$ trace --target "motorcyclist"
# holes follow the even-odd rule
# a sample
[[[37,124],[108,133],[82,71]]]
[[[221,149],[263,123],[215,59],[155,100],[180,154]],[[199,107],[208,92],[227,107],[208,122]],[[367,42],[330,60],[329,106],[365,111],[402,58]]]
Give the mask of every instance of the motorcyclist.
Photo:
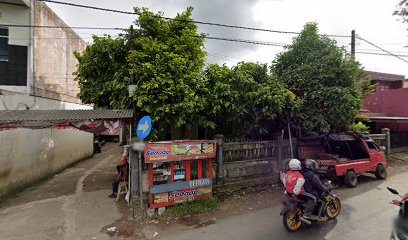
[[[392,200],[392,203],[399,206],[400,205],[402,204],[400,203],[406,200],[408,200],[408,192],[401,196],[401,199],[397,200],[399,199],[396,199]]]
[[[316,199],[316,205],[317,205],[321,206],[319,208],[318,217],[321,218],[321,214],[324,207],[324,199],[325,198],[321,197],[329,191],[327,187],[322,183],[319,176],[317,172],[318,167],[318,163],[315,160],[311,159],[306,159],[304,162],[304,166],[302,169],[302,173],[305,179],[305,183],[304,185],[305,191],[314,195]]]
[[[289,167],[290,171],[287,172],[282,180],[285,186],[287,194],[296,198],[298,198],[306,202],[306,204],[303,217],[309,219],[316,219],[317,217],[312,215],[314,209],[316,205],[316,197],[312,194],[305,191],[304,187],[305,179],[301,172],[302,168],[301,163],[298,159],[292,159],[289,163]]]

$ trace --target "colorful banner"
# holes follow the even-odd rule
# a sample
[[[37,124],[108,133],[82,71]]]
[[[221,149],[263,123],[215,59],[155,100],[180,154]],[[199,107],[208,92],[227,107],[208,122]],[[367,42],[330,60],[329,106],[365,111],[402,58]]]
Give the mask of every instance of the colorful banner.
[[[215,158],[216,154],[216,141],[201,141],[197,141],[175,142],[167,142],[147,143],[144,154],[146,163],[161,162],[202,159]]]
[[[171,192],[169,194],[169,200],[174,200],[174,203],[179,203],[197,200],[198,199],[205,195],[211,194],[212,192],[212,188],[210,187],[205,187],[207,188],[189,189]]]
[[[168,203],[169,201],[169,194],[167,193],[163,193],[159,194],[154,194],[153,197],[153,204]]]
[[[99,134],[101,135],[118,136],[120,135],[120,131],[122,127],[120,123],[120,120],[116,120],[118,121],[104,121],[103,125],[107,129]]]
[[[188,189],[199,188],[210,187],[211,189],[212,184],[212,180],[207,178],[202,178],[204,179],[199,179],[188,181],[183,181],[171,183],[154,185],[150,188],[150,193],[155,194],[167,192],[174,192]]]

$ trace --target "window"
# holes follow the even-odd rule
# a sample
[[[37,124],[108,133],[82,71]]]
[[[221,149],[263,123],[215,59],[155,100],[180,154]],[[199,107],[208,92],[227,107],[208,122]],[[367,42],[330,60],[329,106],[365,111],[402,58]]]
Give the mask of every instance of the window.
[[[177,161],[175,162],[174,163],[174,180],[175,182],[182,181],[186,181],[186,161]]]
[[[198,160],[191,160],[190,163],[190,169],[191,173],[190,178],[192,180],[198,179]]]
[[[209,176],[209,160],[205,159],[207,160],[202,160],[202,177],[204,178],[208,178]]]
[[[8,29],[0,29],[0,61],[8,61],[9,54],[8,39],[9,36]]]
[[[366,141],[367,144],[369,149],[372,150],[379,150],[379,147],[372,141]]]
[[[349,158],[353,160],[358,159],[362,159],[369,158],[369,155],[362,141],[359,139],[360,140],[348,141],[347,141],[351,154],[351,158]]]

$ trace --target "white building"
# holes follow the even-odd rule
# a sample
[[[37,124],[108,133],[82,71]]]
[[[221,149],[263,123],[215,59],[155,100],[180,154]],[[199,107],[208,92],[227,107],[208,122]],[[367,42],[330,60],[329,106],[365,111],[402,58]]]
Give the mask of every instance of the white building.
[[[82,104],[76,96],[79,91],[78,84],[74,80],[73,72],[75,72],[77,62],[73,54],[74,51],[83,51],[87,44],[70,28],[43,2],[31,0],[0,0],[0,110],[31,109],[88,109],[92,107]],[[29,26],[52,26],[57,28],[43,27],[26,27]]]
[[[86,46],[85,42],[70,28],[48,7],[43,2],[31,0],[0,0],[0,110],[19,110],[26,111],[37,110],[92,109],[92,107],[81,103],[76,96],[79,91],[78,85],[72,74],[76,69],[77,62],[73,54],[74,51],[83,51]],[[40,180],[48,177],[64,169],[69,165],[93,155],[93,134],[80,131],[73,128],[64,129],[52,128],[34,129],[0,127],[0,200]],[[33,27],[29,26],[54,26],[57,28]]]

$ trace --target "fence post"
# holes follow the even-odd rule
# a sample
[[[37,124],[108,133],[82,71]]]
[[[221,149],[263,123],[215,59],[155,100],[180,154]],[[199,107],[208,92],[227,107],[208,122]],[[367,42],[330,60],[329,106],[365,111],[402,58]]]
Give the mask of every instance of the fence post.
[[[391,153],[391,144],[390,133],[390,129],[388,128],[383,128],[382,131],[382,133],[386,135],[386,153],[389,154]]]
[[[224,136],[220,134],[215,135],[215,137],[217,141],[217,165],[216,180],[217,184],[222,185],[223,183],[223,150]]]
[[[282,165],[283,159],[283,134],[277,136],[277,165],[279,170],[278,171],[280,170]]]

